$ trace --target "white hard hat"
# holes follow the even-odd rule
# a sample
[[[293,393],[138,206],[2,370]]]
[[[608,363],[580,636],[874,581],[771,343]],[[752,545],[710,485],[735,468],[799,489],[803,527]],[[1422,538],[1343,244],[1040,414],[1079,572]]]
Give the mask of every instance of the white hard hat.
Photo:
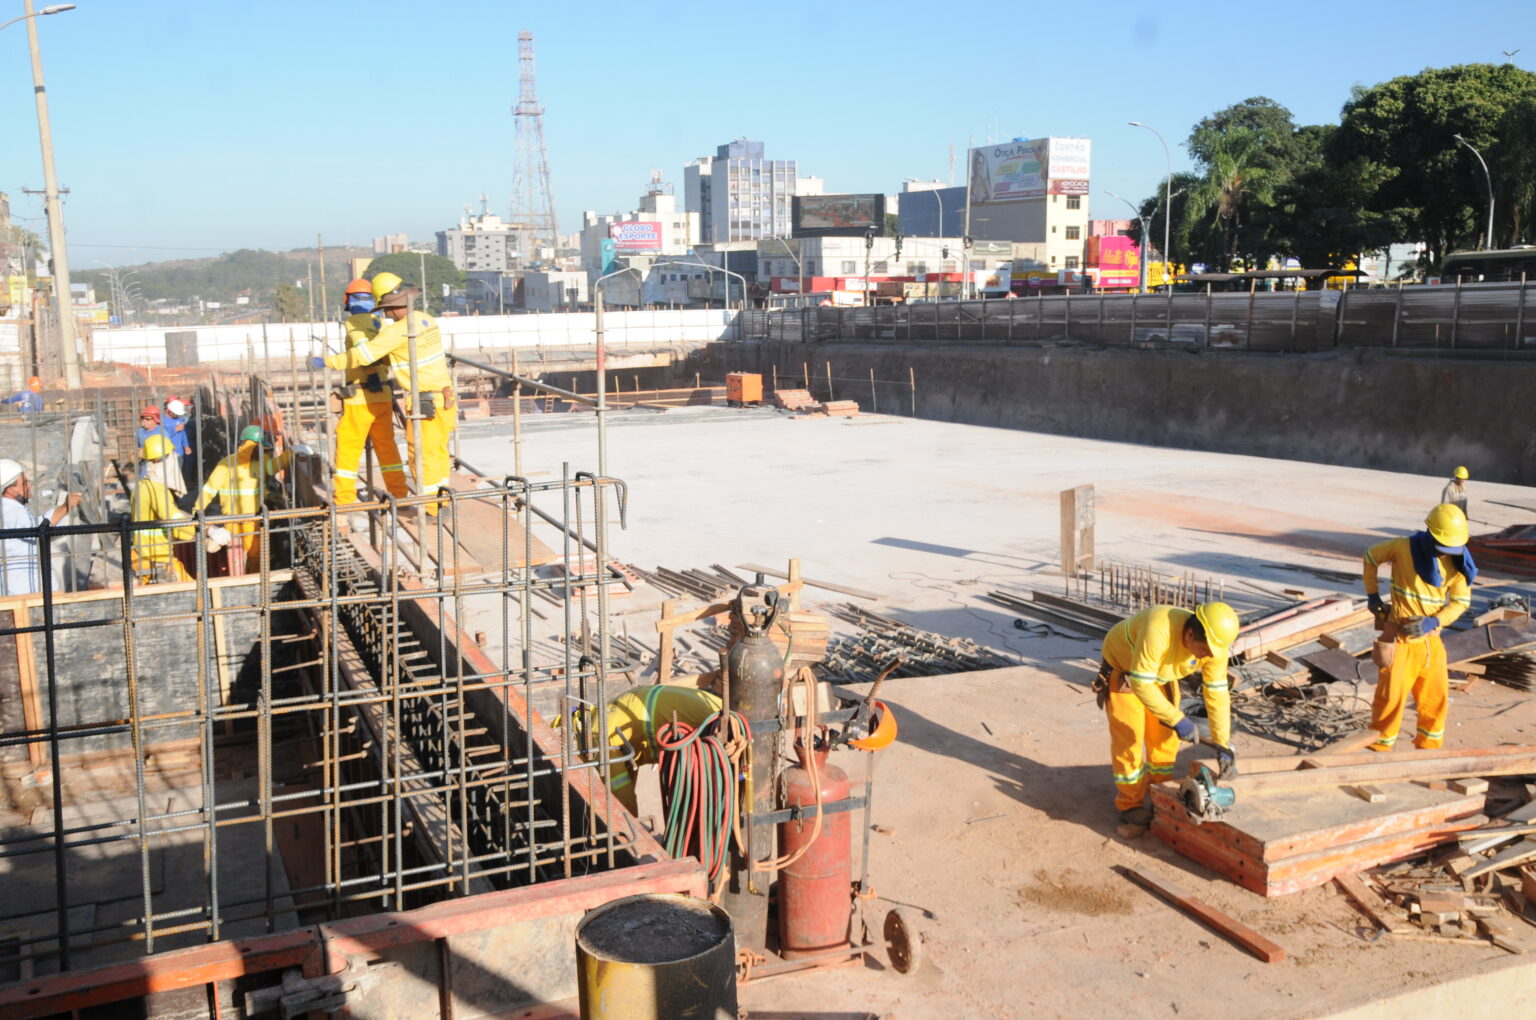
[[[10,487],[25,471],[22,465],[11,459],[0,459],[0,493]]]
[[[174,415],[181,416],[185,414],[187,410],[187,405],[179,399],[173,398],[166,403],[166,409]]]

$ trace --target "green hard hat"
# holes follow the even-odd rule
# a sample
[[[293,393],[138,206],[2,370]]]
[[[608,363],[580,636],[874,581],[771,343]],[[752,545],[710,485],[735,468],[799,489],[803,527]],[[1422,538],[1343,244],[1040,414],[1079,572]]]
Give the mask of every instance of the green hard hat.
[[[271,439],[259,425],[247,425],[241,432],[239,437],[240,443],[255,442],[267,446],[271,446]]]

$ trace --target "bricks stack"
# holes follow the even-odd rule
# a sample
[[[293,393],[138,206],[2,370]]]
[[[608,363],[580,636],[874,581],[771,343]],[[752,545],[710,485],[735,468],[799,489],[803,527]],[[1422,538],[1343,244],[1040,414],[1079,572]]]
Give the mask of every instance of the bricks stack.
[[[808,409],[814,409],[817,405],[816,400],[807,389],[779,389],[774,391],[773,397],[775,406],[792,411]]]
[[[826,401],[821,406],[821,410],[829,416],[838,417],[856,417],[861,412],[858,403],[854,400]]]

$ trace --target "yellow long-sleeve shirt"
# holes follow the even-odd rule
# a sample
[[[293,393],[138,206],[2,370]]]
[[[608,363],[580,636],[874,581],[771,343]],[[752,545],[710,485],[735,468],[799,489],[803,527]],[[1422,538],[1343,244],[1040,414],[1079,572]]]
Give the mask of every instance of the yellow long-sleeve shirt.
[[[443,348],[441,332],[434,319],[425,313],[413,312],[408,316],[385,324],[373,338],[364,340],[342,353],[328,356],[325,360],[329,368],[345,370],[357,368],[383,361],[387,362],[397,384],[402,390],[408,392],[411,386],[408,322],[414,322],[419,390],[426,392],[440,391],[450,386],[452,382]]]
[[[389,382],[388,365],[376,363],[345,369],[345,381],[355,388],[350,396],[344,398],[344,403],[352,404],[365,403],[389,403],[392,399],[392,390]],[[373,313],[358,313],[350,316],[345,320],[344,350],[350,351],[359,345],[374,339],[381,329],[380,323]]]
[[[1442,555],[1437,557],[1443,582],[1440,586],[1431,585],[1420,577],[1415,569],[1409,537],[1397,537],[1373,545],[1364,552],[1362,573],[1367,594],[1378,591],[1379,566],[1389,566],[1391,577],[1391,603],[1393,620],[1401,622],[1420,617],[1432,616],[1439,620],[1441,628],[1447,627],[1471,607],[1470,587],[1454,558]],[[1399,640],[1422,640],[1423,634],[1400,635]]]
[[[261,507],[264,486],[260,474],[258,451],[255,442],[242,443],[235,452],[220,460],[209,474],[200,493],[196,509],[203,509],[215,500],[219,501],[219,512],[229,515],[256,514]],[[288,466],[292,459],[292,453],[286,450],[280,454],[269,454],[264,458],[267,476],[272,477]],[[230,526],[231,532],[244,533],[254,530],[255,523],[242,522]]]
[[[1202,675],[1202,693],[1210,726],[1211,739],[1226,746],[1230,737],[1230,698],[1226,658],[1221,656],[1198,658],[1185,646],[1181,635],[1193,612],[1169,606],[1152,606],[1113,626],[1102,644],[1103,658],[1116,670],[1123,673],[1133,692],[1160,721],[1171,728],[1184,718],[1184,714],[1165,694],[1163,685],[1199,670]]]
[[[167,522],[167,527],[135,530],[132,540],[133,547],[141,560],[158,563],[169,562],[171,555],[170,539],[186,542],[195,536],[195,527],[186,521],[186,515],[176,507],[172,494],[166,486],[152,479],[145,478],[135,481],[131,504],[131,520],[136,523],[156,521]]]

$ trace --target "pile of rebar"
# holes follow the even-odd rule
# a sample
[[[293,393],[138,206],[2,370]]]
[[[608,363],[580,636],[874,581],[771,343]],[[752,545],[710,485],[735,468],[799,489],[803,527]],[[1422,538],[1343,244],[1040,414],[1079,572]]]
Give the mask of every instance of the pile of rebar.
[[[713,564],[709,570],[689,569],[679,570],[658,566],[652,571],[646,571],[630,563],[627,568],[637,576],[658,589],[674,597],[692,597],[708,602],[720,601],[732,596],[736,590],[752,582],[717,564]]]
[[[1018,664],[1012,658],[964,637],[946,637],[870,611],[850,602],[829,609],[830,614],[861,629],[857,635],[832,639],[821,668],[829,678],[846,683],[873,681],[899,657],[902,663],[889,674],[893,677],[930,676],[1003,667]]]

